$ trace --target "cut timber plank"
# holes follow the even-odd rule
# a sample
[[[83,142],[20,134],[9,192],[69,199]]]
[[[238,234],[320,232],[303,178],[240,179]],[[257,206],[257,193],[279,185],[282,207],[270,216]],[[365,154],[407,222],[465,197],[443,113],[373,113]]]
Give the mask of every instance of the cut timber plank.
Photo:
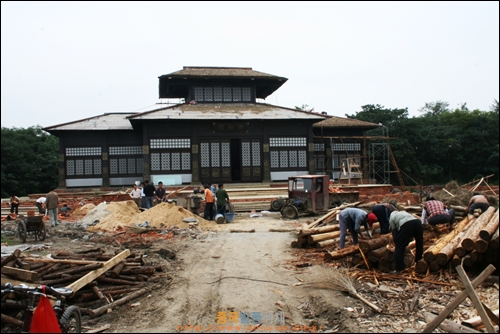
[[[73,293],[77,291],[101,275],[122,261],[130,255],[130,250],[126,249],[111,259],[105,262],[102,268],[97,269],[90,272],[89,273],[73,283],[66,287],[73,290]]]
[[[84,260],[73,260],[57,259],[37,258],[25,258],[22,260],[30,262],[54,263],[69,264],[80,264],[84,265],[91,264],[102,263],[106,263],[102,261]]]
[[[450,320],[446,319],[439,324],[440,329],[441,329],[449,333],[481,333],[483,332],[456,323]],[[424,312],[424,316],[426,320],[426,321],[431,322],[438,317],[429,312]]]
[[[448,315],[451,314],[460,303],[467,298],[468,294],[465,290],[456,295],[454,300],[450,302],[440,314],[429,323],[427,325],[423,330],[422,333],[431,333],[435,328],[439,326]],[[486,278],[496,270],[494,266],[490,264],[472,283],[472,287],[475,288],[481,284]]]
[[[495,331],[493,325],[477,295],[469,279],[462,266],[458,266],[455,268],[459,275],[463,284],[464,284],[469,297],[473,303],[481,318],[486,328],[489,333],[494,333]]]
[[[20,269],[7,266],[5,266],[1,268],[1,273],[19,279],[23,281],[31,282],[35,282],[38,278],[38,272]]]

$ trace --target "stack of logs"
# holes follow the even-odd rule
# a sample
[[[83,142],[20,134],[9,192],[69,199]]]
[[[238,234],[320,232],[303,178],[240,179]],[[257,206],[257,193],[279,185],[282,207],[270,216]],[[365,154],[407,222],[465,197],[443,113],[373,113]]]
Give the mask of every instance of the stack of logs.
[[[68,305],[80,305],[81,313],[96,317],[108,312],[108,309],[121,305],[146,293],[145,285],[159,277],[156,271],[162,271],[161,266],[147,265],[142,256],[138,256],[127,249],[117,254],[105,254],[103,249],[97,248],[78,252],[63,251],[52,254],[50,258],[21,258],[19,249],[7,258],[2,259],[2,280],[10,281],[5,275],[26,282],[30,282],[34,285],[47,285],[55,287],[67,287],[72,289],[74,293],[68,300]],[[2,299],[2,319],[9,314],[17,314],[16,303],[5,303]],[[16,285],[21,283],[13,279],[12,284]]]
[[[493,207],[490,207],[476,219],[470,215],[459,223],[453,231],[440,238],[435,244],[424,252],[423,259],[418,262],[415,269],[417,273],[425,274],[428,271],[437,271],[441,268],[446,268],[449,263],[453,269],[462,263],[466,267],[470,267],[477,263],[493,263],[498,261],[499,231],[499,211]]]
[[[311,247],[320,248],[324,248],[332,246],[337,243],[340,235],[339,224],[317,227],[319,224],[324,225],[334,220],[339,213],[344,209],[350,207],[354,207],[363,202],[355,202],[357,203],[348,204],[332,209],[327,213],[310,224],[304,224],[299,228],[297,229],[298,233],[297,241],[292,241],[291,246],[297,248],[306,248]]]

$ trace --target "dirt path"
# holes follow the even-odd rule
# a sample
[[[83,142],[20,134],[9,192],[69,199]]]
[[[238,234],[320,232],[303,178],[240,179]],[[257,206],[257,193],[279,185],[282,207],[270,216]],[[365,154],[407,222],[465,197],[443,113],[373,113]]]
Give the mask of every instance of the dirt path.
[[[279,332],[292,331],[294,326],[302,326],[302,330],[306,331],[314,326],[318,329],[327,330],[306,310],[313,303],[321,303],[314,308],[320,312],[330,312],[344,306],[345,297],[334,291],[312,289],[294,285],[302,280],[314,280],[313,272],[307,268],[297,269],[286,262],[295,259],[290,246],[293,236],[290,232],[269,232],[269,228],[295,228],[298,221],[290,222],[267,217],[246,219],[237,216],[234,224],[219,225],[221,232],[209,232],[200,240],[186,240],[178,243],[177,258],[181,260],[178,270],[170,285],[160,292],[162,298],[154,298],[151,304],[142,308],[138,312],[144,313],[143,317],[134,317],[134,322],[120,321],[113,323],[113,329],[120,332],[247,332],[253,329],[252,321],[264,323],[256,330]],[[255,230],[255,233],[230,233],[229,229]],[[328,326],[335,326],[340,317],[340,310]]]

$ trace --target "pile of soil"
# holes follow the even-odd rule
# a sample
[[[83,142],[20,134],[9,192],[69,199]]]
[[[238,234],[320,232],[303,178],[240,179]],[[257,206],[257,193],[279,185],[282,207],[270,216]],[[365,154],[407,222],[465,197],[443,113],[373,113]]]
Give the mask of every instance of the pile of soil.
[[[123,201],[121,202],[101,203],[90,212],[82,219],[82,223],[90,224],[98,219],[98,224],[88,227],[87,230],[91,232],[100,231],[116,231],[131,226],[135,226],[149,221],[149,227],[159,229],[166,228],[170,226],[176,226],[182,229],[189,228],[190,223],[182,221],[186,218],[195,218],[198,222],[197,227],[204,231],[211,230],[217,223],[208,221],[196,215],[173,203],[161,203],[148,210],[141,212],[137,207],[134,201]]]
[[[90,203],[76,209],[75,210],[73,214],[79,216],[84,216],[86,215],[96,207],[96,205]]]

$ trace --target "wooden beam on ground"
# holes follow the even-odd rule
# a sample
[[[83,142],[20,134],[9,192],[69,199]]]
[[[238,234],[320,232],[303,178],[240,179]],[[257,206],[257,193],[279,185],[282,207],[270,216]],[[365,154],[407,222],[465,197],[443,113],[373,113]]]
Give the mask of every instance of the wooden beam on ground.
[[[77,291],[101,275],[122,261],[130,255],[130,250],[126,249],[111,259],[104,263],[102,268],[96,269],[90,272],[78,280],[71,284],[66,287],[73,290],[73,293]]]
[[[458,273],[461,279],[463,284],[464,284],[469,297],[473,303],[481,318],[488,332],[491,333],[495,332],[493,325],[477,295],[473,288],[469,279],[462,266],[458,266],[455,268]]]
[[[422,332],[425,333],[430,333],[443,322],[444,319],[465,299],[468,295],[467,291],[463,291],[456,295],[455,299],[450,302],[440,314],[429,323],[427,325]],[[481,284],[484,280],[496,270],[494,266],[490,264],[472,283],[472,287],[475,288]]]
[[[32,282],[34,282],[38,280],[38,273],[34,271],[32,271],[6,266],[5,266],[1,268],[1,273],[23,281]]]
[[[482,320],[480,316],[476,316],[466,320],[462,321],[462,324],[469,327],[473,328],[481,326],[483,324]],[[499,310],[498,309],[493,311],[489,310],[489,308],[485,307],[486,311],[489,315],[490,319],[498,325]],[[492,312],[492,315],[491,313],[490,315],[488,311]]]
[[[21,251],[20,249],[16,249],[13,253],[6,257],[1,260],[1,267],[3,267],[8,263],[17,260],[21,253]]]
[[[482,333],[482,332],[466,326],[458,324],[450,320],[446,319],[439,324],[439,328],[449,333]],[[424,316],[427,322],[432,322],[438,317],[433,314],[429,312],[424,312]]]
[[[103,261],[83,260],[75,260],[57,259],[37,258],[25,258],[22,260],[30,262],[55,263],[68,264],[76,264],[83,265],[99,263],[106,263]]]

